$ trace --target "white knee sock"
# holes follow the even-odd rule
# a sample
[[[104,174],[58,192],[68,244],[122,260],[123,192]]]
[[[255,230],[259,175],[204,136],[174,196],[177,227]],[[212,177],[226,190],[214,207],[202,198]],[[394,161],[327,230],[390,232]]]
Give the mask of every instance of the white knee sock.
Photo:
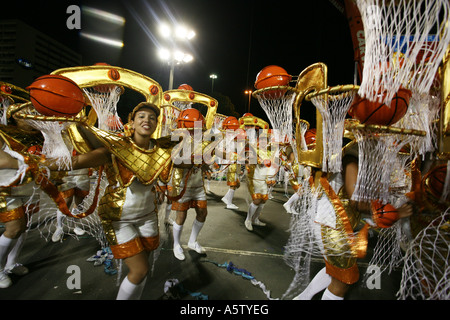
[[[323,294],[322,296],[322,300],[342,300],[345,298],[337,296],[332,293],[327,289],[326,289]]]
[[[57,226],[58,228],[62,228],[63,227],[62,222],[63,217],[64,217],[63,213],[59,210],[57,210]]]
[[[22,233],[20,237],[18,238],[13,246],[11,246],[11,249],[8,255],[7,261],[4,269],[13,268],[17,261],[17,257],[18,257],[21,251],[26,238],[26,232]]]
[[[259,218],[259,217],[261,214],[263,207],[264,209],[265,204],[263,203],[262,203],[258,205],[253,216],[253,219],[252,220],[254,221]]]
[[[311,281],[309,284],[302,293],[295,297],[294,300],[311,300],[315,294],[327,288],[331,282],[331,276],[330,276],[326,273],[326,269],[325,267],[319,271]]]
[[[228,197],[227,195],[227,198],[230,204],[231,203],[232,203],[235,191],[235,190],[230,188],[227,193]]]
[[[17,240],[8,238],[2,234],[0,237],[0,271],[4,269],[7,261],[8,256],[11,250],[15,244]]]
[[[197,240],[198,235],[202,228],[204,224],[203,222],[199,222],[196,218],[193,223],[190,237],[189,242],[190,243],[195,243]]]
[[[258,205],[256,205],[252,202],[249,207],[248,209],[247,216],[247,220],[248,220],[252,221],[255,213],[258,208]]]
[[[180,241],[181,235],[183,229],[183,225],[178,225],[175,221],[173,224],[173,233],[174,247],[178,245],[180,245]]]
[[[138,284],[134,284],[129,281],[128,277],[125,277],[120,286],[118,294],[116,299],[119,300],[139,300],[141,296],[146,283],[146,278],[145,278]]]

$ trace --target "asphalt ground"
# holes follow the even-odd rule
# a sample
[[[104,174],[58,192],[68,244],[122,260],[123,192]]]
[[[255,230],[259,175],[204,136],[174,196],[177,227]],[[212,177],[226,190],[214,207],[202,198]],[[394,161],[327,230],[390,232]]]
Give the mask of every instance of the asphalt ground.
[[[287,199],[284,187],[278,184],[272,192],[273,198],[267,201],[260,219],[268,224],[264,227],[255,226],[253,232],[249,232],[244,225],[249,199],[249,195],[244,181],[235,194],[234,203],[240,208],[236,210],[227,210],[221,199],[228,189],[224,181],[211,181],[208,196],[208,217],[198,239],[199,243],[206,249],[206,254],[200,255],[186,247],[195,213],[191,208],[180,240],[185,247],[186,260],[180,261],[175,258],[172,251],[172,237],[171,228],[161,223],[161,247],[151,258],[152,272],[147,281],[141,300],[157,301],[159,306],[173,306],[162,301],[176,302],[176,308],[167,307],[178,314],[185,305],[194,305],[200,301],[256,303],[260,305],[270,304],[274,308],[295,308],[303,302],[295,301],[280,301],[293,280],[294,270],[287,265],[283,258],[284,247],[288,240],[290,216],[284,209],[282,205]],[[20,276],[11,275],[13,286],[0,290],[0,300],[26,300],[30,301],[61,300],[110,301],[115,300],[120,282],[127,273],[126,265],[112,259],[114,274],[107,274],[104,263],[98,266],[88,259],[102,249],[96,239],[88,235],[76,237],[66,233],[62,240],[56,243],[45,239],[37,229],[30,229],[19,259],[31,271],[26,275]],[[381,287],[369,289],[360,281],[352,286],[344,299],[363,301],[395,300],[401,277],[401,270],[395,270],[389,274],[381,274]],[[324,266],[323,259],[317,258],[311,262],[311,277]],[[370,258],[370,248],[376,239],[370,239],[368,257],[359,261],[360,273],[365,272]],[[320,300],[321,292],[312,299]],[[238,314],[245,311],[235,309]],[[287,194],[292,194],[290,187]]]

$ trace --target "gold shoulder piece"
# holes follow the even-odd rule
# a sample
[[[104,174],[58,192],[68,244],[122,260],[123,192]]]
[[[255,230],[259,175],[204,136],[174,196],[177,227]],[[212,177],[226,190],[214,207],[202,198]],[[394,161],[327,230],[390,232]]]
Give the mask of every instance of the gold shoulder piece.
[[[121,136],[93,127],[88,126],[87,129],[93,133],[96,137],[116,158],[121,164],[134,173],[134,174],[144,185],[152,184],[158,176],[171,162],[171,149],[162,148],[155,141],[155,147],[149,150],[141,148],[134,143],[131,138]]]

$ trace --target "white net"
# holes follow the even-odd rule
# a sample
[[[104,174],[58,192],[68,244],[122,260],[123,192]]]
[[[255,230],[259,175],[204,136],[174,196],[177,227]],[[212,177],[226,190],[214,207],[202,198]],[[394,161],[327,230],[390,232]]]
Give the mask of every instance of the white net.
[[[396,123],[396,126],[400,128],[419,130],[425,132],[425,136],[417,136],[410,142],[410,150],[412,154],[425,155],[425,153],[434,151],[437,146],[437,128],[438,122],[436,121],[439,115],[440,105],[441,100],[437,97],[429,94],[423,94],[413,93],[410,99],[408,109],[406,114],[400,121]]]
[[[7,123],[7,111],[11,103],[11,101],[8,97],[1,95],[0,96],[0,124],[6,125]]]
[[[392,182],[393,174],[401,162],[399,153],[402,148],[414,140],[415,134],[384,132],[364,127],[359,128],[353,128],[352,131],[358,144],[358,173],[356,186],[352,196],[352,200],[365,202],[369,202],[373,200],[379,200],[383,203],[390,202],[390,197],[392,196],[390,187]]]
[[[173,106],[169,106],[167,105],[162,107],[162,113],[161,132],[161,136],[165,136],[169,135],[176,129],[177,125],[177,119],[180,113],[179,109]]]
[[[72,167],[72,158],[73,146],[64,140],[62,132],[73,123],[69,121],[58,121],[48,120],[31,107],[25,107],[16,113],[25,117],[24,121],[34,128],[41,131],[44,137],[44,141],[41,153],[48,159],[54,160],[55,165],[57,165],[59,170],[70,170]],[[47,118],[51,120],[51,117]]]
[[[408,249],[405,255],[402,277],[399,290],[397,294],[399,299],[436,300],[450,300],[450,281],[448,280],[450,276],[450,238],[449,209],[436,218],[427,226],[417,234]]]
[[[186,109],[191,108],[193,104],[193,102],[185,101],[173,101],[172,104],[181,111],[182,111]]]
[[[117,104],[123,91],[122,87],[115,85],[96,85],[98,86],[82,88],[91,102],[91,104],[97,114],[98,122],[98,128],[107,131],[119,131],[123,130],[123,125],[117,112]]]
[[[436,72],[437,65],[430,66],[432,61],[440,61],[448,44],[449,38],[448,30],[443,33],[438,44],[439,48],[433,48],[433,54],[428,53],[432,47],[428,45],[430,35],[437,34],[445,28],[448,20],[449,4],[447,0],[398,0],[394,1],[386,0],[356,0],[364,26],[366,45],[362,80],[358,94],[372,101],[390,103],[392,98],[402,85],[408,88],[408,83],[413,79],[412,87],[423,93],[427,93]],[[385,101],[379,101],[378,94],[386,91]],[[419,73],[425,68],[435,69],[428,72]],[[415,64],[418,58],[420,63]],[[428,54],[423,54],[425,49]],[[416,74],[412,77],[412,71]]]
[[[81,218],[70,217],[58,212],[58,208],[54,201],[42,190],[39,190],[39,185],[35,186],[35,191],[28,203],[39,202],[39,211],[32,215],[29,222],[29,228],[38,230],[43,238],[48,241],[60,227],[64,235],[68,235],[77,239],[82,236],[90,236],[95,238],[103,249],[108,245],[99,216],[98,216],[96,207],[104,192],[107,184],[107,180],[104,172],[98,180],[98,173],[96,170],[93,175],[89,177],[89,193],[77,204],[74,200],[69,208],[72,215],[76,216],[89,210],[90,208],[95,207],[95,210],[88,216]],[[98,189],[97,198],[96,191]]]
[[[332,172],[330,173],[340,172],[342,168],[342,145],[343,139],[345,118],[356,93],[356,90],[348,89],[349,91],[342,92],[344,87],[335,87],[336,90],[326,90],[325,93],[314,96],[311,101],[321,114],[323,121],[323,157],[322,170],[325,172]]]
[[[297,95],[297,91],[293,90],[293,88],[284,86],[277,87],[272,87],[272,89],[266,90],[268,88],[260,90],[254,92],[254,96],[256,97],[262,108],[265,112],[270,122],[271,126],[275,131],[279,138],[283,137],[287,137],[294,151],[296,160],[298,160],[298,156],[296,151],[296,147],[293,138],[294,134],[293,119],[293,102]]]

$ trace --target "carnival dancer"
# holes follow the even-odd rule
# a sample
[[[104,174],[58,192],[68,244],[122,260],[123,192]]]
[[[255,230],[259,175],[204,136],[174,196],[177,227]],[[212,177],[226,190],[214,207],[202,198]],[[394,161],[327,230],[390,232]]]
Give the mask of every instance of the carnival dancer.
[[[239,120],[241,128],[245,129],[246,137],[246,151],[248,152],[246,160],[247,182],[247,187],[251,197],[251,202],[248,208],[246,219],[244,223],[246,230],[253,231],[253,225],[263,226],[267,225],[258,219],[268,198],[269,188],[274,180],[270,173],[272,165],[276,165],[271,160],[273,154],[270,148],[267,144],[267,136],[265,136],[266,145],[261,150],[259,143],[259,130],[269,129],[268,123],[261,119],[252,115],[251,113],[245,113]]]
[[[98,213],[102,221],[103,227],[112,252],[116,259],[123,259],[129,270],[128,274],[122,281],[117,296],[117,300],[134,299],[139,299],[145,286],[149,269],[148,254],[159,246],[159,233],[157,211],[156,181],[159,175],[166,167],[171,165],[170,154],[170,143],[165,139],[155,140],[151,138],[157,126],[157,119],[160,113],[158,106],[150,102],[142,102],[137,105],[129,115],[125,137],[121,136],[89,126],[85,126],[104,146],[73,157],[72,164],[74,170],[78,169],[104,166],[109,184],[98,206]]]
[[[232,159],[228,159],[221,161],[222,165],[226,166],[227,170],[226,177],[227,185],[229,188],[227,192],[224,197],[220,200],[225,203],[227,209],[238,209],[239,207],[233,203],[233,200],[235,192],[240,186],[241,164],[238,163],[237,158],[235,153],[231,155]],[[232,116],[228,116],[222,123],[222,129],[226,131],[229,130],[236,130],[240,128],[239,122],[237,118]]]
[[[34,152],[34,148],[41,148],[43,143],[43,137],[40,133],[29,126],[21,119],[14,120],[11,116],[10,110],[8,110],[10,125],[0,125],[0,144],[1,148],[0,153],[0,188],[1,192],[0,197],[1,206],[0,213],[0,221],[5,225],[5,230],[0,237],[0,288],[7,288],[13,284],[8,274],[24,275],[29,272],[28,268],[24,266],[17,261],[26,237],[26,228],[29,216],[34,213],[38,205],[37,201],[32,201],[31,198],[33,194],[34,180],[25,159],[31,156]]]
[[[195,208],[196,216],[193,222],[192,228],[188,243],[188,247],[200,254],[205,253],[205,249],[197,241],[198,236],[205,223],[207,215],[207,200],[204,185],[203,172],[209,170],[209,165],[204,164],[203,159],[199,161],[195,161],[195,154],[202,155],[205,147],[210,141],[195,141],[195,129],[202,133],[205,123],[203,115],[196,109],[189,108],[182,111],[179,116],[177,122],[177,128],[189,131],[184,140],[180,145],[184,143],[184,146],[191,146],[180,152],[185,152],[190,153],[181,155],[187,160],[181,164],[174,163],[174,167],[172,177],[172,185],[175,197],[180,196],[182,197],[172,203],[172,210],[176,210],[176,218],[173,224],[173,252],[175,257],[180,260],[185,260],[185,255],[182,247],[180,243],[181,236],[187,215],[187,211],[191,208]]]
[[[362,215],[371,216],[373,212],[369,203],[350,200],[356,185],[358,170],[357,146],[350,144],[344,150],[344,156],[342,162],[344,172],[328,176],[324,173],[320,178],[320,183],[323,193],[317,204],[317,214],[315,218],[316,231],[316,238],[320,238],[326,266],[318,272],[303,292],[293,299],[298,300],[308,300],[321,291],[325,290],[322,295],[322,300],[343,300],[345,294],[351,285],[357,282],[359,278],[359,272],[357,264],[357,259],[365,256],[367,247],[367,231],[370,225],[366,223],[362,229],[358,231],[358,236],[353,236],[356,228],[361,219]],[[412,215],[413,209],[411,204],[407,203],[397,208],[396,219],[406,218]],[[349,241],[352,236],[353,240]]]

